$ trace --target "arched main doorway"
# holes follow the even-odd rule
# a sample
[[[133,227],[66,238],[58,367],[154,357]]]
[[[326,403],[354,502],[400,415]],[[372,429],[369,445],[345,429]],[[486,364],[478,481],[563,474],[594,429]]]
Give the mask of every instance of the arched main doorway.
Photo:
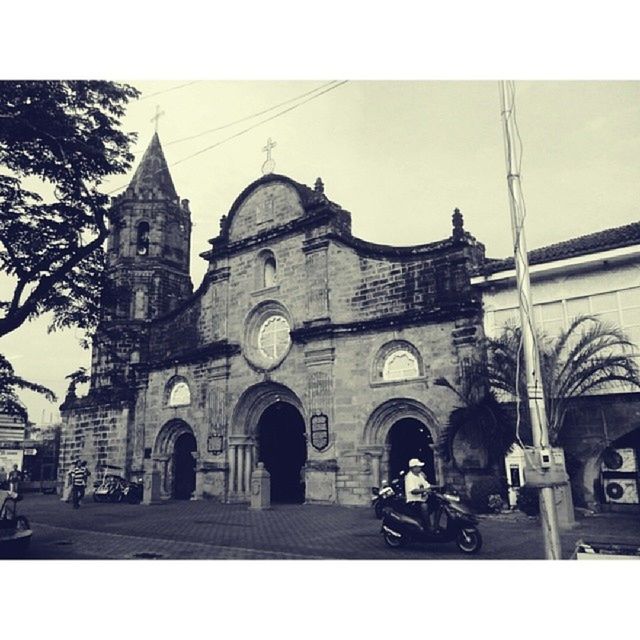
[[[429,481],[435,484],[436,478],[432,445],[433,441],[429,429],[418,419],[409,417],[401,419],[394,423],[389,431],[387,438],[389,449],[389,480],[398,477],[401,471],[406,472],[408,468],[408,463],[411,458],[417,458],[425,463],[424,471]]]
[[[196,439],[192,433],[185,432],[178,436],[175,442],[172,460],[173,466],[173,477],[172,498],[189,500],[193,494],[196,485],[195,478],[195,470],[196,462],[193,454],[197,449]]]
[[[271,502],[290,503],[303,503],[305,496],[305,488],[303,470],[307,457],[304,419],[297,408],[287,402],[277,401],[265,409],[259,420],[257,428],[258,460],[264,463],[271,476]]]

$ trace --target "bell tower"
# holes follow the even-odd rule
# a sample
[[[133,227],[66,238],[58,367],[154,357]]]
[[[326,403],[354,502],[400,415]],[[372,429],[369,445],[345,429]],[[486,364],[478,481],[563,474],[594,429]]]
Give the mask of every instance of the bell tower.
[[[105,386],[116,384],[113,379],[126,380],[129,365],[144,357],[146,325],[149,321],[169,313],[193,292],[193,288],[189,273],[191,222],[188,200],[180,200],[176,192],[158,136],[156,132],[145,152],[128,187],[113,200],[111,215],[111,229],[107,244],[104,294],[101,312],[102,316],[94,344],[92,368],[92,385]]]

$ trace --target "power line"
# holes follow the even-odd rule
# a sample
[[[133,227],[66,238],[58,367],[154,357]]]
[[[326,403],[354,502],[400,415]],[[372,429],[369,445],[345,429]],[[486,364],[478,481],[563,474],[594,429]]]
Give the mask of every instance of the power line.
[[[338,81],[331,81],[295,97],[279,103],[256,113],[244,117],[226,124],[210,129],[204,131],[197,134],[174,140],[165,143],[165,146],[169,146],[178,143],[195,139],[207,134],[220,131],[245,121],[258,117],[283,106],[289,104],[325,88],[337,82]]]
[[[201,80],[192,81],[178,85],[154,92],[150,94],[145,95],[137,101],[139,102],[143,101],[149,98],[159,95],[172,91],[187,87],[197,83],[202,82]]]
[[[185,157],[169,165],[170,166],[175,166],[179,164],[219,146],[222,144],[238,137],[265,123],[275,119],[319,97],[324,94],[329,92],[347,83],[349,81],[345,80],[314,95],[280,112],[262,120],[226,138]]]
[[[319,92],[318,89],[314,90],[315,93],[306,99],[291,106],[240,131],[211,145],[197,151],[175,162],[168,165],[171,167],[180,164],[192,158],[202,154],[227,142],[243,135],[259,126],[290,112],[307,103],[349,82],[347,79],[343,81],[332,81],[332,85]],[[127,185],[122,185],[110,191],[105,195],[111,195],[120,190],[126,188]]]

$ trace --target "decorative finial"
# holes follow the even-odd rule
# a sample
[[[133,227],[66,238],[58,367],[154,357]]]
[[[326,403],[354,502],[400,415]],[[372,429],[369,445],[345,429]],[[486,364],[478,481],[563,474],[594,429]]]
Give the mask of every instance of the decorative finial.
[[[262,166],[262,174],[265,175],[272,173],[275,167],[275,162],[271,156],[271,150],[278,144],[270,138],[268,138],[266,145],[263,150],[267,155],[266,159]]]
[[[456,240],[461,240],[464,236],[464,221],[463,216],[459,209],[455,208],[452,216],[453,230],[452,237]]]
[[[315,192],[322,194],[324,193],[324,184],[321,178],[322,177],[318,177],[315,182]]]
[[[159,119],[166,114],[165,113],[165,112],[160,110],[160,106],[156,104],[156,111],[155,116],[151,118],[150,122],[154,122],[155,132],[156,133],[158,133],[158,127]]]

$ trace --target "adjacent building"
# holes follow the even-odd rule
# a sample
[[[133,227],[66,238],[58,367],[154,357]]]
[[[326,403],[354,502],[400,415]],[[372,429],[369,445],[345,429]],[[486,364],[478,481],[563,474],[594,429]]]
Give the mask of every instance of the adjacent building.
[[[623,329],[633,342],[640,346],[640,222],[595,233],[531,251],[529,255],[531,281],[536,327],[551,336],[568,327],[573,318],[582,315],[592,315]],[[574,501],[581,506],[612,505],[638,505],[638,461],[640,457],[640,394],[637,389],[619,389],[614,392],[599,392],[580,399],[568,416],[562,439],[572,480]],[[472,284],[482,295],[484,307],[484,327],[487,335],[497,335],[509,321],[519,322],[513,259],[486,260],[479,274],[472,278]]]

